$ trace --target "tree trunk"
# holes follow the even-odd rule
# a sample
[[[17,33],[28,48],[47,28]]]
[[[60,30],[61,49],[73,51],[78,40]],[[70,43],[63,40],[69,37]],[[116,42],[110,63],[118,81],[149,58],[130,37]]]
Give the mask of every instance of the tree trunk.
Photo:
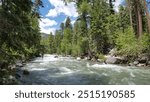
[[[148,26],[148,31],[150,34],[150,17],[147,4],[146,1],[147,0],[142,1],[144,2],[144,7],[146,15]]]
[[[140,4],[141,4],[139,0],[136,0],[136,4],[135,2],[136,6],[136,9],[137,13],[136,11],[137,19],[137,36],[138,38],[141,37],[141,36],[143,32],[142,25],[142,21],[141,8]]]
[[[133,27],[133,23],[132,16],[132,7],[131,9],[132,5],[131,7],[131,1],[129,0],[127,1],[128,5],[129,15],[130,19],[130,23],[131,27]]]

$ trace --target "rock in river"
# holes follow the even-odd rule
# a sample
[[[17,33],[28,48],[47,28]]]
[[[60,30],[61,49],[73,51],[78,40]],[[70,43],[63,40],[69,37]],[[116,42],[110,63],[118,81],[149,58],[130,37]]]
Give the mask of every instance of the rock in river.
[[[23,72],[24,75],[29,75],[31,73],[26,69],[24,69]]]
[[[113,57],[109,56],[108,58],[107,56],[106,63],[111,64],[122,64],[124,61],[124,59],[120,57]]]

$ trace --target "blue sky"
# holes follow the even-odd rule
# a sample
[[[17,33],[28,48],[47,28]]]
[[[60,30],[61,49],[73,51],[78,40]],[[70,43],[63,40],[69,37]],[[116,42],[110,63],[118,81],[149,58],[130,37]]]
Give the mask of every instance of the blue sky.
[[[39,20],[40,26],[39,24],[41,31],[41,32],[45,33],[50,34],[50,32],[54,33],[56,29],[59,29],[61,23],[64,22],[65,22],[66,17],[68,17],[68,15],[71,19],[72,20],[72,24],[74,23],[78,15],[76,8],[75,3],[72,2],[67,4],[66,6],[62,0],[42,0],[44,5],[44,8],[40,8],[40,13],[42,17],[40,21]],[[116,0],[115,7],[116,11],[118,8],[118,7],[122,0]]]

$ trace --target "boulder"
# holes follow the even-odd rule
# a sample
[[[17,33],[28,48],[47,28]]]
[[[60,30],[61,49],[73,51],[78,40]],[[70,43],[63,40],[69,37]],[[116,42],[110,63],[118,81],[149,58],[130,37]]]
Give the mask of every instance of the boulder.
[[[102,59],[97,59],[98,62],[103,63],[105,61]]]
[[[84,60],[88,60],[88,57],[84,57]]]
[[[24,75],[29,75],[31,73],[26,69],[24,69],[23,72]]]
[[[110,50],[109,55],[112,56],[116,56],[117,49],[115,48],[114,48]]]
[[[130,66],[134,66],[134,64],[132,63],[127,64]]]
[[[91,60],[91,57],[89,56],[88,55],[87,60]]]
[[[147,65],[145,64],[141,64],[141,63],[136,66],[141,67],[143,67]]]
[[[21,78],[21,75],[17,73],[16,72],[15,76],[17,79]]]
[[[9,66],[8,62],[2,61],[0,61],[0,69],[7,68],[7,66]]]
[[[98,60],[94,57],[90,60],[94,62]]]
[[[147,54],[144,54],[140,55],[138,59],[139,63],[145,63],[149,60],[149,56]]]
[[[16,67],[23,67],[23,64],[21,63],[16,63]]]
[[[58,58],[57,54],[55,57],[54,55],[54,58]]]
[[[150,61],[146,61],[148,62],[145,64],[150,65]]]
[[[15,80],[15,77],[11,75],[9,77],[10,80]]]
[[[107,57],[106,61],[104,61],[108,64],[122,64],[124,60],[122,59],[124,58],[118,57]]]
[[[78,60],[81,60],[81,58],[79,57],[75,58]]]
[[[17,68],[16,67],[15,63],[14,65],[9,65],[8,68],[13,69]]]
[[[139,61],[134,61],[133,63],[135,66],[139,64]]]
[[[24,66],[27,64],[24,62],[21,64]]]

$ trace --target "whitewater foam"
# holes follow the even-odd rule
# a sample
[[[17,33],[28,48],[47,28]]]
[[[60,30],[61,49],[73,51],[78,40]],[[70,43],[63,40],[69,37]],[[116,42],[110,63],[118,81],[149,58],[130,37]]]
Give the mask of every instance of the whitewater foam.
[[[33,68],[29,70],[32,71],[43,71],[47,69],[39,68]]]
[[[60,70],[62,71],[61,74],[68,74],[73,73],[73,71],[66,67],[61,67]]]

